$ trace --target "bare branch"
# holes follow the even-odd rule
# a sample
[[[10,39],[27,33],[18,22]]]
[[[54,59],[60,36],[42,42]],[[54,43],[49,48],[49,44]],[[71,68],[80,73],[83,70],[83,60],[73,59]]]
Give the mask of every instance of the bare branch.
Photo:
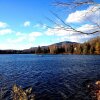
[[[75,6],[73,7],[85,5],[90,5],[96,3],[92,0],[88,0],[86,1],[77,1],[73,2],[75,1],[71,2],[67,3],[68,2],[60,2],[58,1],[53,4],[53,5],[57,6],[66,7]]]
[[[60,23],[56,22],[55,21],[50,19],[51,18],[47,18],[48,20],[57,26],[59,27],[52,27],[52,29],[56,29],[61,30],[62,29],[66,31],[71,31],[83,34],[90,35],[88,34],[93,34],[100,33],[100,27],[99,23],[92,21],[89,20],[92,24],[93,25],[95,26],[97,30],[93,29],[95,30],[91,32],[84,32],[79,30],[75,28],[71,25],[70,24],[65,22],[61,17],[60,19],[60,16],[55,13],[51,11],[51,12],[55,17],[57,19],[61,22]],[[95,12],[100,10],[100,4],[95,3],[93,0],[88,0],[84,1],[74,1],[69,3],[65,2],[58,2],[54,3],[55,6],[68,7],[77,7],[85,5],[93,5],[93,7],[89,10],[91,11],[86,12],[86,15],[85,13],[84,17],[88,15],[89,13],[92,14],[90,13],[95,13]],[[94,8],[97,7],[96,9]]]
[[[100,32],[100,30],[95,31],[91,32],[86,32],[80,31],[76,29],[70,25],[66,23],[65,24],[65,20],[64,22],[63,19],[59,17],[56,13],[52,12],[51,13],[58,19],[59,19],[62,24],[62,25],[57,23],[52,20],[48,18],[51,22],[53,22],[56,26],[60,26],[59,27],[59,31],[61,29],[68,31],[71,31],[83,34],[87,34],[87,35],[96,33]],[[58,29],[58,28],[54,28],[54,29]]]

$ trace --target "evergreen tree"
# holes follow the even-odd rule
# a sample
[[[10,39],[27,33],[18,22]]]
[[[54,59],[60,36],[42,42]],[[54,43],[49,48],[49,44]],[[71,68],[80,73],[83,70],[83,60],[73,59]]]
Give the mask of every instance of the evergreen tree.
[[[40,46],[39,46],[36,51],[37,55],[39,53],[42,53],[42,50]]]

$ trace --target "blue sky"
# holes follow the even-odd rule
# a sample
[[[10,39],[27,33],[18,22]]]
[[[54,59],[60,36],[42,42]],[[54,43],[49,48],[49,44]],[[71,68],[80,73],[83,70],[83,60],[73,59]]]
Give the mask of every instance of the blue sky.
[[[82,17],[80,17],[82,13],[84,13],[90,9],[92,8],[90,6],[86,6],[81,8],[77,10],[72,11],[72,12],[60,7],[55,7],[52,5],[55,0],[0,0],[0,49],[24,49],[37,46],[49,45],[50,44],[62,41],[71,41],[82,42],[87,40],[92,37],[96,36],[97,35],[92,36],[88,36],[84,35],[83,37],[85,38],[81,38],[80,39],[81,35],[77,36],[77,33],[76,35],[72,35],[75,33],[69,32],[64,31],[66,30],[61,29],[60,31],[49,28],[46,27],[49,26],[53,26],[51,27],[55,28],[59,27],[55,25],[46,19],[46,17],[48,17],[59,23],[59,20],[53,16],[50,12],[51,11],[55,12],[66,22],[72,25],[78,29],[80,30],[80,29],[84,31],[89,31],[95,28],[93,24],[88,22],[89,23],[84,22],[85,19]],[[91,14],[87,16],[89,17],[92,16],[91,18],[92,20],[96,20],[92,18],[95,15]],[[96,19],[98,16],[98,11],[96,14]],[[78,25],[81,27],[76,26],[74,25]],[[77,16],[75,17],[73,19],[73,16]],[[88,30],[87,28],[88,26]],[[83,23],[80,23],[81,22]]]

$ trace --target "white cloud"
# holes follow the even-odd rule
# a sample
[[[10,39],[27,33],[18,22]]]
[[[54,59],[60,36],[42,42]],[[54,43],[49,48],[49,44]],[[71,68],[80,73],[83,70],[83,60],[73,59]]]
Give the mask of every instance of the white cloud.
[[[66,20],[67,23],[78,23],[82,26],[77,26],[76,30],[88,33],[88,32],[90,33],[91,31],[91,33],[95,31],[100,30],[98,26],[97,28],[97,24],[100,25],[100,5],[95,5],[97,6],[91,6],[89,7],[85,10],[79,10],[74,12],[70,14],[69,15],[67,19]],[[74,30],[67,31],[63,29],[61,29],[61,28],[57,26],[53,26],[55,27],[51,29],[52,28],[48,28],[46,32],[44,33],[49,36],[54,36],[58,38],[60,42],[61,41],[66,41],[64,40],[79,42],[83,42],[91,38],[98,36],[100,36],[100,34],[99,33],[91,35],[87,35],[76,32],[72,31]],[[64,27],[63,25],[62,27]]]
[[[35,41],[36,38],[42,35],[41,32],[32,32],[28,34],[28,38],[29,42],[31,42]]]
[[[1,44],[0,42],[0,46],[2,50],[9,49],[21,50],[26,49],[30,49],[28,48],[33,47],[33,44],[32,43],[22,44],[13,43],[9,43],[9,45],[6,44],[8,43],[3,43]]]
[[[82,42],[86,41],[91,38],[98,36],[100,36],[100,34],[99,33],[91,35],[88,35],[79,33],[72,31],[67,31],[63,29],[58,30],[60,29],[55,29],[56,28],[60,28],[58,27],[54,27],[54,29],[51,29],[50,28],[44,33],[48,36],[54,36],[60,40],[58,41],[69,41],[78,42]],[[78,31],[88,32],[86,33],[91,32],[98,30],[98,29],[99,28],[94,25],[89,24],[86,24],[82,25],[83,26],[77,28]]]
[[[24,23],[24,27],[29,27],[31,23],[29,22],[31,21],[25,21]]]
[[[15,39],[9,39],[7,40],[9,44],[10,43],[18,43],[22,42],[27,38],[25,37],[19,37]]]
[[[53,35],[58,36],[62,36],[71,35],[73,33],[69,31],[66,31],[66,30],[59,28],[61,27],[56,26],[53,28],[48,28],[46,32],[45,33],[46,35],[51,36]]]
[[[41,32],[31,32],[30,34],[29,32],[29,37],[37,37],[42,35]]]
[[[33,32],[29,33],[25,34],[27,33],[16,32],[16,38],[14,39],[11,38],[7,39],[7,42],[10,43],[20,43],[25,42],[29,43],[30,41],[30,43],[35,41],[37,37],[41,36],[42,34],[39,32]]]
[[[94,22],[94,21],[100,24],[100,21],[99,18],[100,18],[100,14],[99,13],[100,12],[100,9],[99,8],[100,8],[100,5],[99,4],[95,6],[91,6],[85,10],[79,10],[72,13],[68,15],[67,19],[66,19],[66,22],[69,22],[69,23],[80,23],[86,21],[86,20]],[[99,22],[98,22],[99,21]]]
[[[96,35],[92,34],[92,35],[81,34],[79,35],[75,35],[69,36],[65,36],[58,38],[60,41],[69,41],[82,43],[89,40],[90,39],[95,37],[100,36],[99,34],[94,34]]]
[[[85,24],[85,25],[80,26],[82,27],[77,28],[77,30],[82,31],[88,33],[88,32],[91,33],[97,30],[99,30],[99,28],[97,26],[89,24]]]
[[[81,22],[86,18],[84,16],[86,12],[85,10],[83,11],[77,11],[73,13],[69,14],[68,19],[67,17],[66,22],[72,23],[75,22]]]
[[[45,29],[47,28],[47,25],[45,24],[37,24],[32,27],[36,28]]]
[[[34,42],[36,39],[37,38],[42,35],[41,32],[34,32],[26,33],[16,32],[15,36],[16,34],[16,37],[12,38],[9,37],[8,40],[7,38],[3,44],[0,44],[0,47],[3,49],[19,49],[17,50],[24,49],[29,49],[27,48],[33,47],[33,46]],[[38,46],[36,45],[34,45],[34,46]],[[8,45],[9,43],[9,47]]]
[[[8,27],[8,24],[4,22],[0,22],[0,28],[4,28]]]
[[[24,35],[20,32],[16,32],[16,36],[21,36]]]
[[[0,35],[4,35],[13,33],[13,30],[9,29],[3,29],[1,30],[0,31]]]

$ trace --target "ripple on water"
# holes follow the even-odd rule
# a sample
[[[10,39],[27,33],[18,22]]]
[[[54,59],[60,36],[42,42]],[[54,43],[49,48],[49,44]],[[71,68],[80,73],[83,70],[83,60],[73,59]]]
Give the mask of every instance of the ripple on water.
[[[31,55],[0,55],[0,81],[0,86],[1,86],[5,85],[7,88],[11,88],[11,86],[15,83],[24,87],[32,86],[33,88],[33,90],[36,95],[36,100],[65,100],[69,98],[71,98],[68,100],[74,100],[72,99],[71,99],[76,92],[82,90],[82,83],[88,79],[99,79],[100,77],[100,56],[93,55],[87,56],[89,55],[45,55],[41,57],[40,57],[36,55]]]

